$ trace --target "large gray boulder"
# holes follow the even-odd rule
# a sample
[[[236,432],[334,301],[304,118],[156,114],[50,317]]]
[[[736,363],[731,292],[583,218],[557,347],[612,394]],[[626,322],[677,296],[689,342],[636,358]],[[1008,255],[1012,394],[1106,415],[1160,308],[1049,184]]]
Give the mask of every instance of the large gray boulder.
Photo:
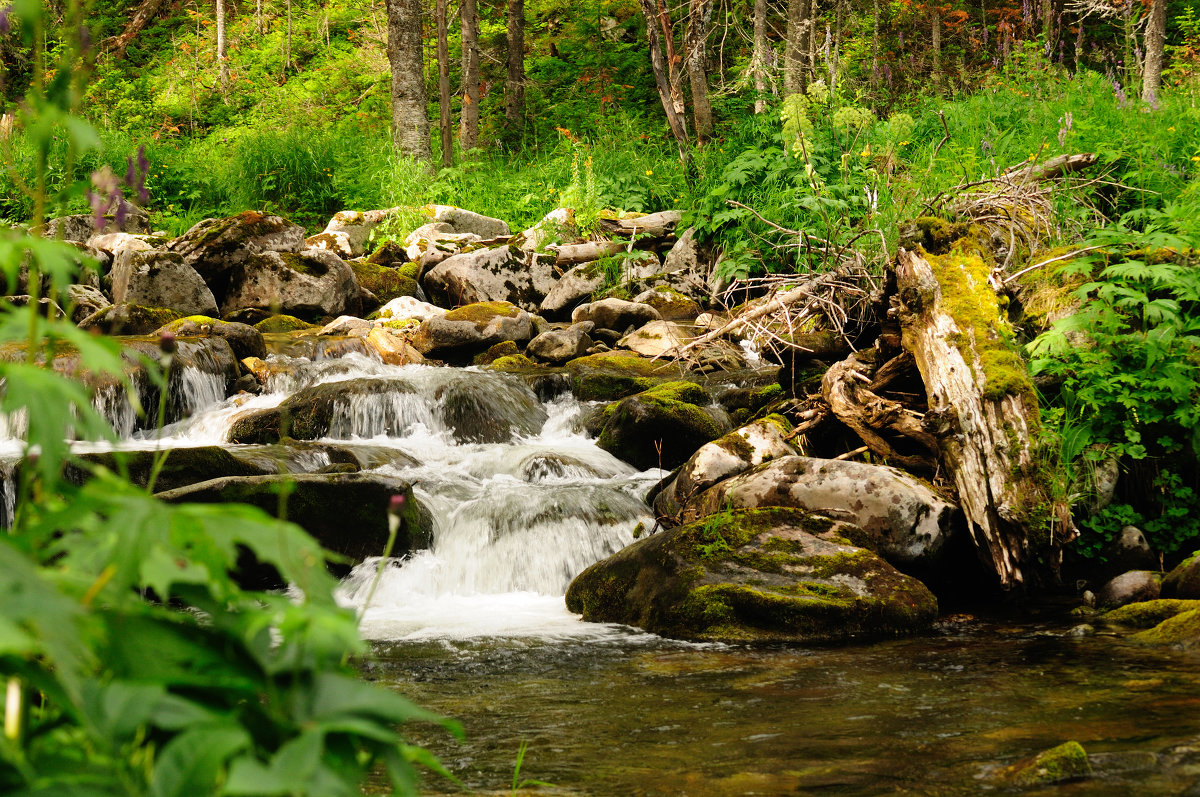
[[[1134,570],[1122,574],[1108,581],[1099,591],[1096,597],[1097,605],[1102,608],[1117,608],[1132,603],[1155,600],[1160,597],[1163,574],[1154,571]]]
[[[854,542],[875,551],[897,567],[934,565],[955,529],[956,507],[922,482],[895,468],[858,462],[787,455],[719,483],[686,503],[681,518],[688,523],[728,508],[792,507],[851,523],[866,534]]]
[[[583,322],[564,329],[549,330],[532,339],[527,348],[527,355],[557,365],[582,356],[592,347],[593,342],[589,334],[595,326],[589,322]]]
[[[675,476],[652,500],[656,513],[659,517],[675,517],[691,498],[699,495],[722,480],[738,475],[765,462],[798,454],[786,437],[793,427],[782,415],[771,415],[733,431],[699,448],[684,464]]]
[[[443,306],[451,306],[481,302],[505,301],[532,311],[537,310],[545,296],[553,289],[556,279],[551,263],[539,260],[531,265],[521,250],[506,246],[487,249],[481,249],[452,256],[437,264],[423,276],[422,285],[433,302]]]
[[[566,595],[567,608],[591,621],[629,624],[665,636],[694,640],[729,642],[800,642],[909,633],[930,627],[937,614],[937,600],[921,582],[901,574],[881,558],[848,542],[856,532],[843,523],[788,508],[726,511],[705,520],[648,536],[584,570],[571,584]]]
[[[548,317],[557,318],[567,313],[604,286],[605,278],[603,271],[593,262],[576,266],[567,271],[555,284],[540,305],[540,312]]]
[[[433,358],[453,361],[466,360],[496,344],[508,341],[525,344],[534,336],[533,318],[526,312],[512,303],[492,301],[473,304],[458,308],[441,316],[433,316],[423,321],[411,343],[422,354]]]
[[[308,250],[301,254],[268,251],[250,255],[227,272],[228,283],[221,302],[221,314],[227,316],[239,310],[252,309],[295,316],[306,320],[345,314],[356,314],[362,309],[363,293],[350,266],[333,252],[321,250]]]
[[[215,297],[199,274],[185,262],[183,256],[174,252],[155,250],[139,251],[124,249],[116,259],[111,275],[113,300],[115,304],[127,304],[170,309],[185,315],[217,315],[218,309]]]
[[[492,240],[511,235],[509,225],[502,220],[489,217],[464,209],[447,205],[431,205],[425,207],[424,211],[430,214],[433,221],[448,224],[454,232],[472,234],[483,240]]]
[[[457,233],[452,226],[443,222],[431,222],[420,227],[410,233],[404,240],[404,255],[412,262],[426,266],[430,266],[454,255],[477,248],[482,240],[479,236],[472,233]]]
[[[650,306],[616,298],[607,298],[599,301],[580,305],[572,312],[572,322],[592,321],[598,329],[607,329],[622,333],[631,327],[640,327],[652,321],[662,320],[659,312]]]
[[[344,258],[361,257],[364,253],[372,232],[379,224],[401,212],[400,206],[392,208],[365,211],[345,210],[336,213],[328,223],[323,231],[305,240],[305,246],[309,248],[329,250]]]
[[[221,219],[204,219],[168,245],[169,250],[180,254],[184,262],[193,268],[207,280],[244,264],[257,255],[268,252],[287,253],[299,252],[304,245],[305,233],[304,228],[276,215],[247,211],[237,215]]]
[[[71,312],[73,322],[78,323],[100,310],[110,306],[112,302],[99,290],[93,286],[80,284],[67,285],[66,294],[68,308]]]

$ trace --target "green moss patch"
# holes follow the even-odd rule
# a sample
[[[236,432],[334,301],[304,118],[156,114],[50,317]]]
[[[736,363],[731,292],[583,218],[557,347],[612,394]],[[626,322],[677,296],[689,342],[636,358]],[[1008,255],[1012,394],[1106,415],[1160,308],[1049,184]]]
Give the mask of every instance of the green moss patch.
[[[316,329],[320,327],[290,315],[280,314],[271,316],[255,324],[254,327],[263,333],[285,333],[304,330]]]
[[[1168,619],[1187,612],[1200,609],[1200,600],[1159,599],[1129,604],[1105,613],[1102,617],[1103,621],[1109,624],[1134,628],[1151,628]]]
[[[1014,765],[1005,771],[1005,779],[1014,785],[1020,787],[1029,787],[1047,785],[1090,776],[1092,771],[1086,752],[1078,742],[1069,741]]]
[[[468,321],[481,325],[485,325],[496,317],[514,318],[518,317],[521,311],[519,307],[508,302],[498,301],[473,303],[450,311],[443,317],[449,321]]]

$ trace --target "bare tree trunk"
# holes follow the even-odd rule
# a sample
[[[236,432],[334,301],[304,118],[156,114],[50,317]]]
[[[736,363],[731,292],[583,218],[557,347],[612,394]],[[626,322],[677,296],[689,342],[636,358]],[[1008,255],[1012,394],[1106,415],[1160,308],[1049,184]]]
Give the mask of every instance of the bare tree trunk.
[[[810,0],[807,15],[807,20],[801,33],[801,39],[804,55],[801,63],[802,75],[802,86],[807,86],[808,82],[813,79],[816,72],[818,45],[817,25],[819,6],[819,0]]]
[[[784,96],[803,92],[807,81],[805,73],[810,29],[812,22],[810,14],[810,0],[788,0],[785,36],[783,91]]]
[[[507,9],[507,49],[506,116],[506,131],[511,143],[518,142],[522,134],[525,112],[524,21],[525,8],[524,0],[508,0]]]
[[[754,85],[756,95],[755,106],[755,114],[762,114],[766,108],[766,102],[768,58],[767,20],[768,6],[766,0],[755,0],[754,9],[754,24],[753,63]]]
[[[873,88],[878,88],[880,77],[880,65],[879,61],[880,47],[880,29],[881,19],[880,0],[873,0],[873,6],[872,49],[872,72],[870,83]]]
[[[122,33],[105,41],[101,47],[118,58],[122,58],[129,44],[157,13],[163,3],[163,0],[143,0],[124,29]]]
[[[989,269],[979,261],[945,256],[934,261],[901,249],[895,267],[903,348],[913,355],[925,386],[929,407],[922,426],[935,431],[945,472],[954,481],[965,518],[981,558],[993,568],[1005,589],[1022,583],[1038,552],[1049,555],[1048,565],[1055,566],[1060,544],[1074,537],[1068,510],[1050,499],[1034,465],[1034,434],[1040,423],[1032,383],[1015,377],[1009,370],[1024,366],[995,356],[1006,344],[999,339],[1008,322],[988,281]],[[1060,533],[1050,536],[1056,524]]]
[[[287,20],[285,46],[284,69],[284,76],[287,72],[291,67],[291,63],[290,59],[292,35],[292,15],[291,0],[287,0]]]
[[[422,23],[422,0],[386,0],[388,23],[387,51],[392,73],[392,104],[393,138],[397,150],[405,156],[428,163],[432,159],[424,77]]]
[[[662,104],[672,133],[676,140],[681,160],[686,169],[690,164],[689,141],[684,122],[676,110],[668,77],[658,30],[658,13],[654,0],[639,0],[646,21],[652,69]]]
[[[437,61],[439,80],[439,123],[441,146],[442,167],[453,165],[453,138],[450,91],[447,19],[447,0],[436,0],[437,52]]]
[[[463,152],[469,152],[477,147],[478,141],[480,73],[479,20],[476,0],[463,0],[461,10],[461,21],[463,60],[462,80],[463,88],[462,108],[460,114],[460,145]]]
[[[931,40],[932,72],[932,81],[935,88],[940,94],[942,88],[942,71],[941,32],[942,26],[940,8],[934,4],[932,9],[931,22]]]
[[[215,0],[217,49],[218,76],[220,85],[223,91],[227,88],[228,76],[225,10],[225,0]]]
[[[1052,59],[1055,40],[1054,29],[1054,0],[1042,0],[1041,13],[1042,11],[1042,32],[1045,44],[1047,58]]]
[[[690,0],[687,30],[687,69],[692,95],[693,114],[697,145],[702,145],[711,137],[714,125],[712,108],[708,92],[708,77],[705,62],[707,40],[711,22],[713,3],[709,0]]]
[[[1153,0],[1144,37],[1146,52],[1143,77],[1142,100],[1151,105],[1156,105],[1160,88],[1165,38],[1165,21],[1166,15],[1165,0]]]
[[[259,36],[264,35],[263,0],[256,0],[256,29]]]

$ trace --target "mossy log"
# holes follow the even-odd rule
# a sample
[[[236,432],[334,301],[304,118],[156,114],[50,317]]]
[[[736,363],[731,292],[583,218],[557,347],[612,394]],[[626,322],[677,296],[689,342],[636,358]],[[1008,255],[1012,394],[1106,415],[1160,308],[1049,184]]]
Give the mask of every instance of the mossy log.
[[[1038,405],[1024,362],[1013,350],[1008,323],[988,282],[989,268],[977,257],[956,252],[941,256],[926,256],[900,249],[895,268],[903,348],[913,355],[925,385],[929,407],[926,424],[937,436],[943,464],[957,486],[960,503],[981,558],[994,569],[1004,589],[1023,583],[1035,550],[1055,554],[1061,541],[1054,540],[1055,522],[1070,531],[1069,515],[1047,499],[1044,485],[1036,478],[1034,437],[1039,425]]]

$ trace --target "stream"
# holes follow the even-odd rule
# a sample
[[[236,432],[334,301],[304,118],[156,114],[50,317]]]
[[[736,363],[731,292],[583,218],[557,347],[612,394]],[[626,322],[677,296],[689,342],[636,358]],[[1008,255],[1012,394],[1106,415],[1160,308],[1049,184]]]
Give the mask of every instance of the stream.
[[[461,785],[429,775],[424,786],[434,793],[508,792],[520,742],[529,744],[520,775],[554,784],[546,793],[599,795],[966,794],[995,789],[998,768],[1072,738],[1084,744],[1098,776],[1031,793],[1200,795],[1200,655],[1140,648],[1106,635],[1078,635],[1069,616],[1017,621],[954,615],[927,636],[837,647],[757,648],[680,643],[622,627],[584,623],[565,609],[563,595],[574,574],[633,541],[637,524],[653,525],[642,498],[663,473],[637,471],[597,447],[581,430],[587,407],[565,393],[539,398],[516,377],[467,369],[386,366],[359,353],[325,360],[285,355],[278,345],[270,360],[277,367],[263,396],[226,398],[205,374],[185,369],[172,380],[172,403],[188,416],[158,432],[140,430],[123,396],[97,395],[96,406],[115,424],[122,450],[223,444],[233,422],[243,413],[276,405],[300,388],[320,383],[379,381],[377,391],[346,391],[330,440],[397,452],[380,460],[379,472],[409,480],[434,519],[433,547],[389,563],[370,606],[363,606],[376,563],[361,564],[340,586],[339,601],[362,612],[362,630],[378,651],[365,676],[392,686],[419,704],[462,721],[467,739],[458,743],[436,728],[412,726],[412,739],[431,748],[460,779]],[[483,442],[470,432],[481,419],[512,418],[511,440]],[[451,409],[444,398],[453,392],[471,398]]]

